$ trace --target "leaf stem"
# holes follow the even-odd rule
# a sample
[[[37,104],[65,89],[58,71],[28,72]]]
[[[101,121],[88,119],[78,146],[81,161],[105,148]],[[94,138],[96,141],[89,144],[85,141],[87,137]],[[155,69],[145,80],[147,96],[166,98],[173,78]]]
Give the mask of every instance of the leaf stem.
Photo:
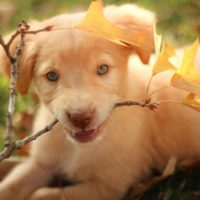
[[[154,75],[152,74],[148,83],[146,91],[145,99],[146,101],[149,97],[149,92],[150,88]]]
[[[157,93],[163,90],[170,88],[172,86],[165,86],[163,87],[153,91],[150,93],[149,92],[148,98]]]
[[[169,100],[163,100],[165,101],[160,101],[158,102],[160,106],[160,104],[165,104],[172,103],[177,104],[184,105],[181,101]]]

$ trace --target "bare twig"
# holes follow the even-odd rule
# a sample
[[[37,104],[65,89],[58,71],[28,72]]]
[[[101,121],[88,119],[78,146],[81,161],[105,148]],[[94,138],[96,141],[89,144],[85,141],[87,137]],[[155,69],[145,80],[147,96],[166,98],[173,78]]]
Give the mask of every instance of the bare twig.
[[[18,68],[19,64],[19,60],[23,46],[24,46],[24,39],[25,35],[24,32],[26,29],[26,24],[22,22],[19,26],[19,28],[11,37],[7,45],[1,37],[0,43],[2,46],[8,57],[11,64],[11,71],[10,76],[11,76],[10,80],[9,97],[8,109],[7,120],[7,132],[5,142],[5,147],[3,151],[0,155],[0,157],[4,158],[4,156],[8,156],[10,151],[11,152],[14,151],[15,147],[13,125],[13,117],[15,109],[15,107],[17,92],[16,88],[17,82]],[[18,36],[20,33],[20,40],[19,44],[16,49],[15,55],[13,57],[11,54],[9,50],[10,45],[14,39],[14,38]]]
[[[148,83],[145,96],[145,100],[147,100],[148,99],[150,87],[154,76],[152,74]]]
[[[19,25],[18,30],[12,35],[7,43],[4,40],[0,34],[0,44],[3,48],[10,62],[11,66],[10,78],[9,97],[8,109],[7,120],[7,132],[6,136],[4,149],[0,153],[0,161],[10,156],[14,150],[22,148],[23,146],[33,140],[37,139],[38,137],[52,129],[54,125],[59,121],[56,119],[48,126],[46,127],[42,130],[37,133],[27,137],[22,140],[14,141],[14,133],[13,120],[13,116],[15,111],[15,107],[17,92],[17,80],[19,68],[19,61],[21,53],[23,49],[24,43],[24,39],[26,34],[36,34],[40,32],[46,31],[50,31],[51,30],[53,26],[48,26],[42,29],[37,30],[33,31],[29,31],[30,26],[24,21],[22,21]],[[10,51],[10,47],[17,36],[20,36],[20,40],[15,52],[15,55],[12,55]]]
[[[30,30],[25,32],[25,34],[36,34],[42,32],[49,31],[53,30],[53,26],[52,25],[48,25],[50,26],[47,26],[41,29],[35,30]]]
[[[45,27],[45,28],[40,29],[36,30],[29,30],[30,26],[24,21],[23,20],[21,24],[19,24],[19,29],[13,34],[12,35],[8,42],[6,44],[1,35],[0,36],[0,44],[3,48],[5,52],[11,63],[13,62],[13,58],[11,54],[10,53],[10,47],[15,38],[23,33],[24,35],[31,34],[36,34],[42,32],[49,31],[53,30],[53,26],[50,25]],[[23,23],[23,27],[22,29],[22,25]]]
[[[51,130],[58,121],[59,120],[55,119],[50,123],[52,124],[50,124],[43,129],[36,133],[26,137],[27,138],[25,138],[21,140],[13,141],[10,145],[9,143],[6,147],[6,144],[4,149],[0,154],[0,161],[4,160],[6,158],[10,157],[10,156],[13,152],[14,151],[17,149],[22,149],[25,145],[34,140],[35,140],[42,135]]]
[[[163,87],[162,87],[149,93],[148,95],[148,99],[149,98],[153,95],[162,91],[166,89],[171,88],[171,86],[165,86]]]
[[[53,26],[51,25],[45,27],[41,29],[35,30],[30,30],[29,31],[30,27],[27,23],[27,22],[23,20],[21,24],[19,24],[20,27],[22,23],[24,27],[22,28],[21,26],[21,30],[25,33],[23,34],[36,34],[41,32],[50,31],[52,30]],[[18,30],[17,30],[11,37],[7,44],[6,44],[9,51],[10,46],[16,37],[22,33]]]
[[[51,130],[53,127],[58,121],[58,119],[54,119],[51,123],[52,124],[50,124],[43,129],[38,132],[27,137],[21,140],[17,140],[15,143],[16,149],[22,149],[25,145],[34,140],[35,140],[42,135],[47,132]]]
[[[150,109],[150,110],[154,110],[158,108],[159,104],[158,102],[151,102],[151,101],[150,97],[149,99],[141,101],[132,101],[132,100],[121,102],[115,104],[114,108],[124,106],[135,106],[146,107]]]
[[[6,44],[1,35],[0,35],[0,45],[2,46],[8,58],[11,61],[12,60],[12,57],[9,51],[9,46],[8,43]],[[15,35],[15,34],[14,34]],[[15,36],[16,37],[16,36]],[[10,40],[11,40],[11,39]]]

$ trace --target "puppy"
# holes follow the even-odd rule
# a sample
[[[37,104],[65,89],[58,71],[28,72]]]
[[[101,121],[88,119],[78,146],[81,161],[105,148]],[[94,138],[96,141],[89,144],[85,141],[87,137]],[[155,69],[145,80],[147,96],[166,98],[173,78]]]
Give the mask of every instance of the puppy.
[[[133,49],[113,43],[92,33],[76,29],[62,29],[57,31],[43,32],[36,35],[27,35],[24,48],[21,56],[18,83],[19,93],[26,94],[32,80],[40,97],[40,106],[35,119],[34,132],[41,130],[55,118],[60,119],[50,132],[42,136],[32,143],[30,158],[15,168],[0,184],[0,200],[59,200],[63,199],[76,200],[114,200],[121,199],[131,185],[140,181],[149,175],[151,167],[162,171],[170,158],[174,156],[180,161],[187,159],[198,159],[200,155],[200,130],[199,126],[200,114],[187,107],[180,105],[166,104],[160,105],[158,110],[154,112],[146,108],[138,107],[129,107],[113,108],[116,103],[125,100],[144,100],[147,85],[150,75],[151,67],[146,67],[134,56],[129,59]],[[149,44],[153,43],[153,34],[154,16],[150,13],[130,5],[106,8],[105,15],[115,24],[128,30],[136,26],[150,36]],[[85,14],[72,14],[59,16],[40,23],[35,23],[34,27],[43,27],[50,25],[63,28],[63,24],[74,25],[80,22]],[[186,94],[176,89],[167,89],[154,95],[152,100],[157,101],[171,99],[182,99]],[[52,177],[59,174],[73,182],[72,186],[61,188],[47,188]],[[152,85],[152,90],[165,86],[169,83],[170,74],[164,73],[156,78]],[[5,55],[2,50],[1,57],[5,69],[9,71],[9,64]],[[14,52],[18,38],[11,47]]]

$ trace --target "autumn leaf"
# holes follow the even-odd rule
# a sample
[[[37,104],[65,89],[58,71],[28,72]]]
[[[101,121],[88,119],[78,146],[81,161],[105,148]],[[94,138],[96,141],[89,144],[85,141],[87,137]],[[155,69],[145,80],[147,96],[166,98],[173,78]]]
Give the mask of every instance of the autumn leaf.
[[[164,44],[163,48],[153,68],[153,75],[154,75],[161,72],[173,69],[175,69],[174,65],[170,62],[169,58],[175,55],[175,54],[174,50],[172,46],[168,44]]]
[[[173,76],[171,80],[171,85],[177,88],[191,92],[197,94],[199,97],[200,95],[200,72],[195,69],[195,61],[197,53],[198,50],[200,46],[199,43],[199,39],[197,39],[193,44],[191,48],[185,49],[182,65],[181,66],[176,72]]]
[[[176,69],[170,61],[170,57],[174,56],[175,54],[174,48],[171,45],[167,44],[163,44],[163,46],[161,49],[162,43],[162,39],[161,35],[156,34],[155,30],[154,32],[154,36],[155,48],[155,54],[156,60],[152,71],[153,75],[155,75],[161,72],[172,69]]]
[[[200,98],[195,98],[195,94],[194,93],[190,93],[186,98],[186,99],[183,100],[183,104],[189,107],[194,109],[195,110],[200,111]]]
[[[129,47],[134,47],[134,48],[137,52],[144,63],[148,63],[149,59],[149,55],[151,54],[153,46],[149,43],[150,39],[148,34],[145,34],[145,31],[141,30],[139,30],[136,26],[135,30],[130,31],[126,29],[116,26],[106,19],[106,18],[103,13],[103,5],[102,1],[98,0],[96,1],[92,1],[85,17],[82,22],[75,26],[75,28],[81,29],[86,31],[91,32],[106,39],[116,43],[122,45]]]

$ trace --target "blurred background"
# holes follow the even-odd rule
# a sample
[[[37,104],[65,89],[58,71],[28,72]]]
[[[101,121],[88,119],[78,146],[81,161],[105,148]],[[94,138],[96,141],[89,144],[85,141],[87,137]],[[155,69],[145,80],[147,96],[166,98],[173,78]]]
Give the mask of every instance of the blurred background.
[[[112,4],[133,3],[137,4],[153,11],[157,14],[158,20],[158,27],[164,35],[172,39],[180,44],[193,40],[196,35],[200,33],[200,0],[104,0],[105,4]],[[30,19],[42,19],[58,14],[67,12],[76,11],[82,10],[87,8],[90,2],[90,0],[29,0],[0,0],[0,33],[5,32],[13,28],[23,19],[27,20]]]

